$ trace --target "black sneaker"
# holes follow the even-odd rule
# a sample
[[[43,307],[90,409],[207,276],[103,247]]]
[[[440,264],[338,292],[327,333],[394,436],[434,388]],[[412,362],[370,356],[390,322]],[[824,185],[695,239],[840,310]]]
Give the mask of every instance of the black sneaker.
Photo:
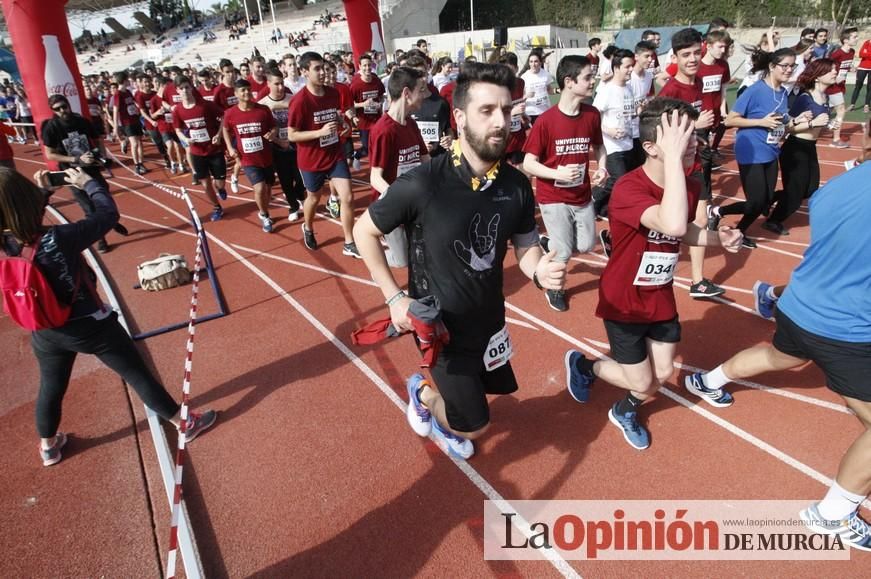
[[[169,156],[164,154],[165,168],[171,168],[172,164],[172,162]]]
[[[311,250],[316,250],[318,247],[318,245],[313,231],[307,230],[304,224],[302,224],[302,229],[304,236],[304,243],[307,248]]]
[[[785,236],[789,236],[789,230],[780,223],[768,221],[764,221],[762,225],[763,228],[778,235]]]
[[[546,235],[542,235],[541,234],[539,243],[541,248],[544,253],[548,253],[549,251],[549,237]]]
[[[143,175],[147,173],[147,170],[144,165],[140,163],[135,165],[135,172],[139,175]]]
[[[722,217],[715,212],[715,206],[709,204],[706,209],[707,220],[707,230],[712,231],[718,231],[719,224]]]
[[[703,278],[701,281],[690,286],[689,295],[694,298],[710,298],[719,296],[725,293],[724,289],[718,286],[706,278]]]
[[[754,249],[758,247],[757,243],[753,240],[745,235],[743,238],[741,246],[748,249]]]
[[[195,174],[192,173],[192,177],[191,184],[192,186],[196,186],[200,185],[200,181]]]
[[[550,307],[555,310],[560,312],[564,312],[568,310],[568,307],[565,296],[565,291],[561,290],[546,290],[546,299]]]
[[[612,250],[612,239],[608,230],[602,229],[599,234],[599,238],[602,245],[603,251],[606,257],[610,258]]]
[[[357,259],[363,259],[359,252],[355,243],[351,242],[352,243],[344,243],[342,253],[347,256],[353,257]]]
[[[110,247],[105,239],[102,239],[98,241],[97,246],[97,251],[102,254],[110,251]]]

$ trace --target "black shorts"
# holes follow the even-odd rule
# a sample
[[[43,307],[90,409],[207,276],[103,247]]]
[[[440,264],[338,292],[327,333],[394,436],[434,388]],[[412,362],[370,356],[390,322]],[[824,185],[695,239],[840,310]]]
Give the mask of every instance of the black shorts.
[[[604,320],[606,331],[609,341],[612,357],[620,364],[631,365],[640,363],[648,358],[648,347],[645,339],[667,343],[678,343],[681,338],[681,326],[677,317],[671,320],[651,323],[632,323]]]
[[[843,396],[871,403],[871,343],[853,343],[825,338],[804,330],[778,309],[775,314],[776,330],[773,339],[773,347],[783,353],[796,358],[813,361],[825,374],[827,386],[833,391]]]
[[[191,155],[192,167],[194,175],[197,179],[206,179],[210,177],[216,180],[224,180],[226,177],[226,161],[222,152],[211,156],[205,156]]]
[[[273,167],[267,167],[265,168],[253,166],[243,166],[242,168],[252,186],[256,185],[264,181],[270,187],[275,183],[275,175]]]
[[[141,124],[137,122],[137,123],[129,125],[122,125],[120,131],[123,136],[130,137],[141,137],[143,134],[143,129]]]
[[[489,372],[484,369],[483,356],[477,357],[441,353],[431,372],[434,382],[444,401],[447,418],[450,428],[459,432],[474,432],[486,426],[490,420],[487,394],[496,395],[510,394],[516,391],[518,387],[510,362]]]
[[[161,132],[160,135],[164,143],[168,143],[172,141],[173,142],[180,143],[179,139],[177,135],[173,130],[168,132]]]

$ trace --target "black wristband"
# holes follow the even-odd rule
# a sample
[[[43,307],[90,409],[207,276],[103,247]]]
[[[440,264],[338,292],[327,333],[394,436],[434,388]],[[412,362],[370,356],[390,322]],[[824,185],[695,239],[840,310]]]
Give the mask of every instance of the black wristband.
[[[537,272],[534,272],[532,279],[536,287],[540,290],[546,289],[540,284],[540,283],[537,276]]]

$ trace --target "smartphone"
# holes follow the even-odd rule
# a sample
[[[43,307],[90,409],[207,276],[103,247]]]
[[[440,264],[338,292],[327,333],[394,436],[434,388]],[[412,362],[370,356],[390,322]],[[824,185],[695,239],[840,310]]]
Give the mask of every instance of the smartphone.
[[[48,181],[50,186],[55,187],[60,187],[69,184],[66,180],[67,174],[62,171],[53,171],[48,173]]]

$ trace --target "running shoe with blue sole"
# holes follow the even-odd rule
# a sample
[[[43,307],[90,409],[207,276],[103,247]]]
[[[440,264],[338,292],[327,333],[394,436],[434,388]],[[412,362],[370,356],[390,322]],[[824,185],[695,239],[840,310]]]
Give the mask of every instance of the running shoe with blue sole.
[[[694,394],[715,407],[727,407],[732,405],[734,400],[730,393],[723,389],[711,389],[706,386],[704,379],[703,373],[693,373],[685,377],[685,387],[690,393]]]
[[[428,437],[432,429],[432,419],[430,411],[422,404],[419,398],[419,393],[427,383],[423,375],[416,373],[407,380],[406,387],[409,400],[407,407],[407,420],[413,431],[418,435],[422,437]]]
[[[615,403],[609,411],[608,415],[609,421],[619,428],[628,444],[638,450],[646,450],[650,445],[650,435],[646,428],[639,424],[637,420],[637,412],[629,412],[625,414],[619,414],[616,410],[618,403]]]
[[[458,436],[447,430],[442,428],[438,421],[431,418],[433,439],[440,448],[451,456],[458,459],[467,460],[473,456],[474,452],[474,447],[472,442],[465,438]]]

